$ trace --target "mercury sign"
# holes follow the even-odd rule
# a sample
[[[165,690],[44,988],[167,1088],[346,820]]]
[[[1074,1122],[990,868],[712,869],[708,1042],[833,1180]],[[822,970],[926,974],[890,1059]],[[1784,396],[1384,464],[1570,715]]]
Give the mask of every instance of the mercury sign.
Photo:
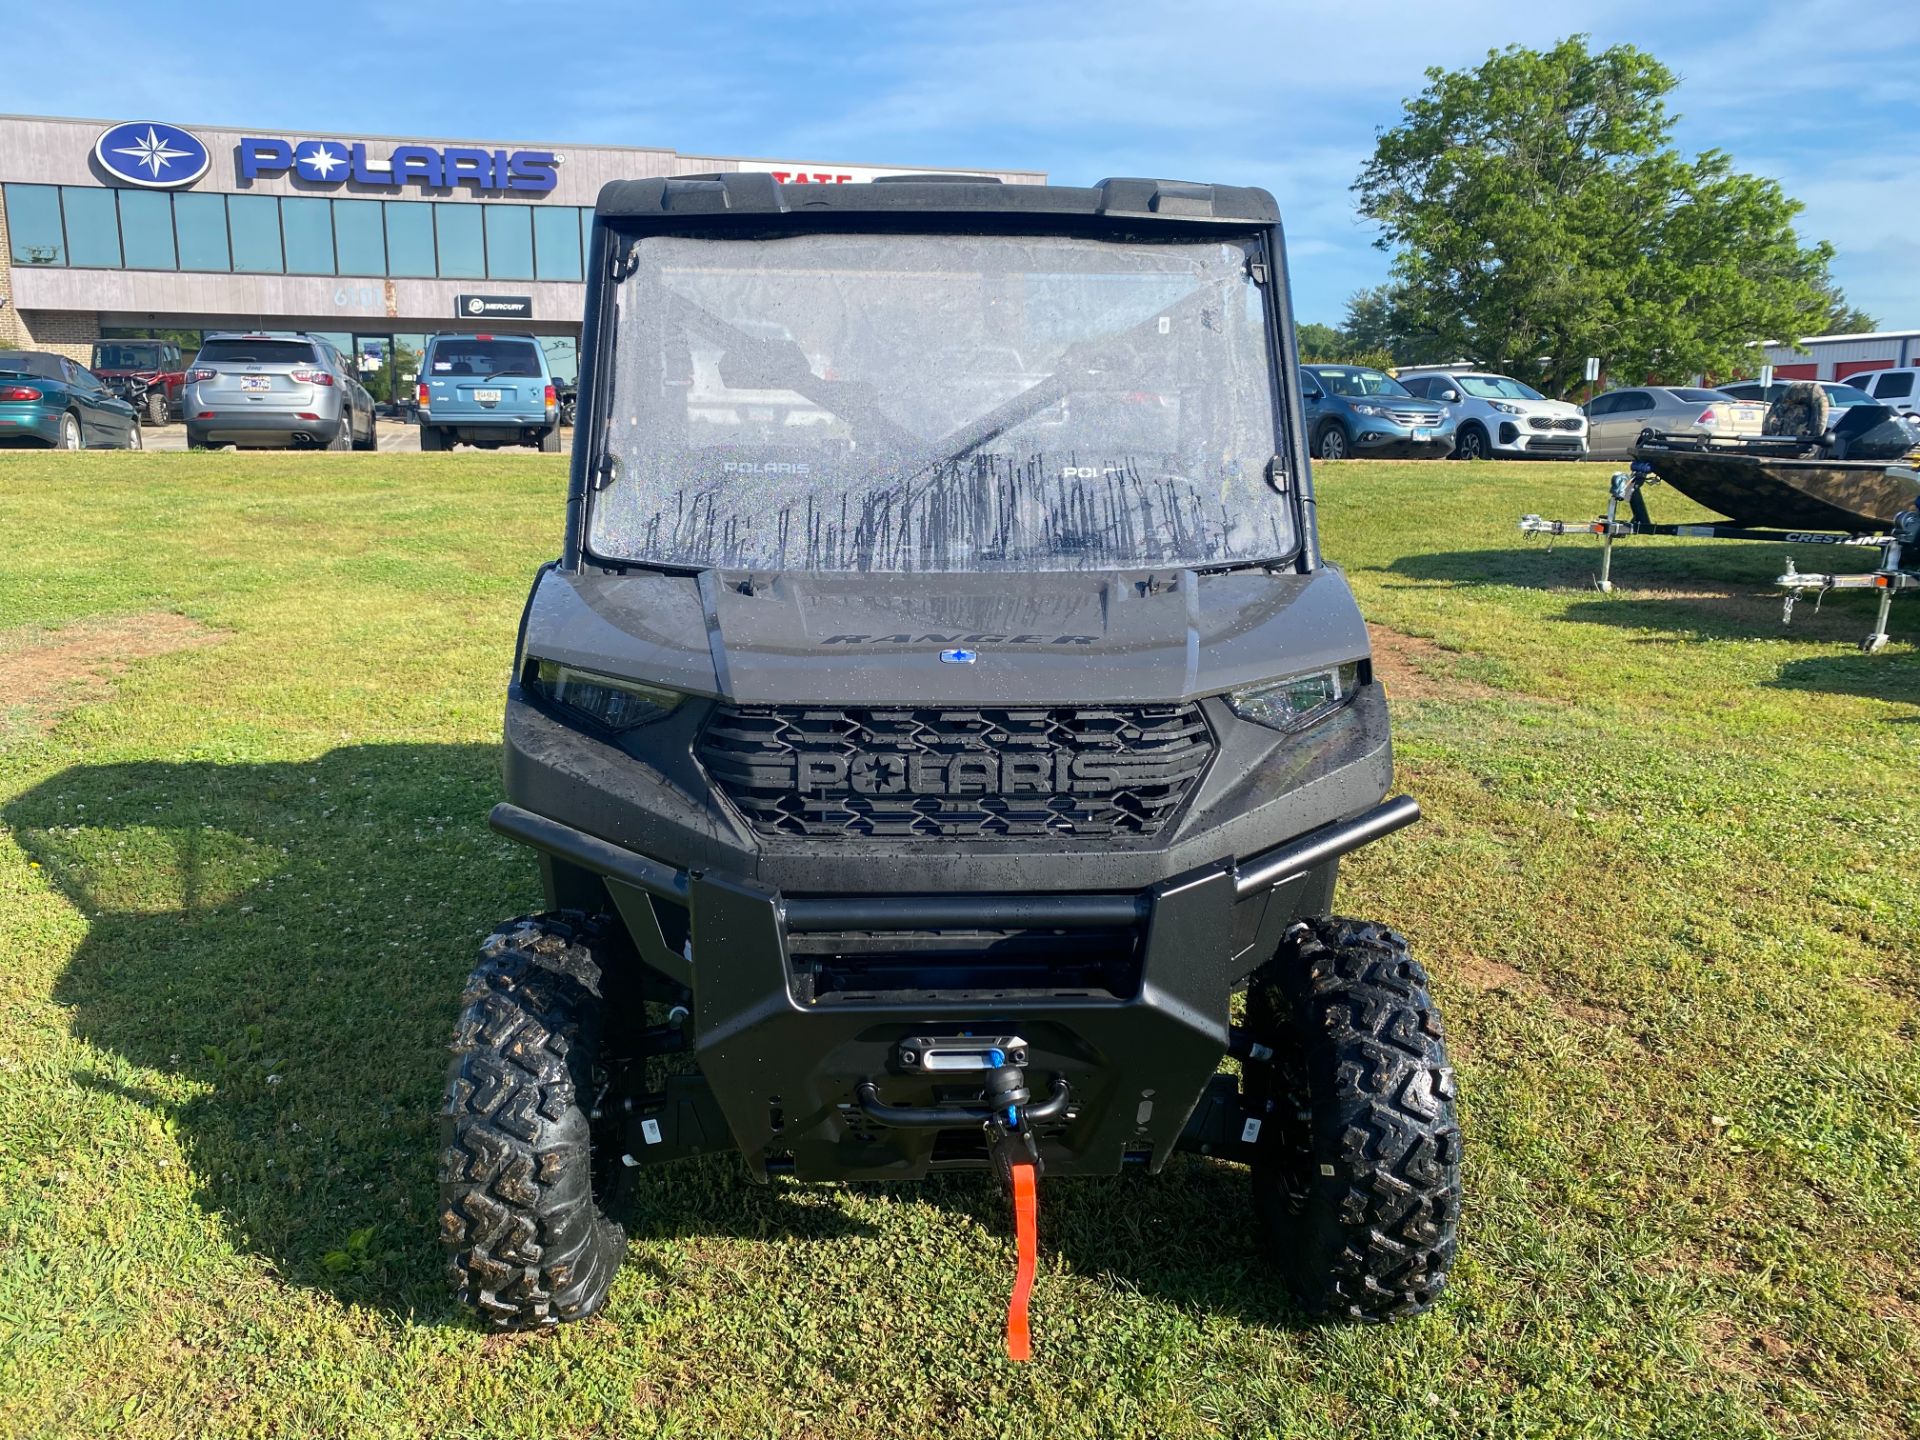
[[[237,147],[236,169],[242,182],[284,176],[291,170],[299,179],[316,184],[339,184],[350,181],[359,186],[392,190],[411,184],[431,189],[451,189],[465,184],[482,193],[546,194],[557,188],[558,155],[546,151],[398,145],[383,157],[370,155],[364,142],[244,138]]]

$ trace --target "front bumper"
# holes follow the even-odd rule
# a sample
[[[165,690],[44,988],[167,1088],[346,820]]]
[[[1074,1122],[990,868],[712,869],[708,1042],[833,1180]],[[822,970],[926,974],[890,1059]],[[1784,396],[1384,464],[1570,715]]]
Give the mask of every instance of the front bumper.
[[[1530,427],[1523,418],[1503,420],[1496,425],[1492,440],[1493,449],[1501,453],[1577,458],[1588,453],[1588,439],[1585,431],[1537,430]]]
[[[1355,452],[1390,458],[1443,458],[1452,452],[1455,438],[1455,425],[1451,422],[1431,427],[1404,426],[1392,421],[1375,418],[1358,419],[1353,442]]]
[[[727,1130],[757,1179],[777,1168],[811,1179],[905,1178],[988,1163],[980,1126],[959,1117],[951,1128],[893,1128],[860,1104],[863,1085],[894,1108],[978,1104],[979,1076],[926,1074],[902,1062],[906,1036],[1018,1035],[1026,1051],[1025,1069],[1037,1095],[1064,1084],[1069,1102],[1060,1118],[1038,1129],[1042,1159],[1051,1174],[1112,1174],[1130,1163],[1156,1170],[1174,1148],[1228,1047],[1228,1001],[1252,954],[1269,953],[1305,900],[1324,905],[1338,856],[1416,820],[1417,804],[1403,796],[1242,861],[1222,860],[1135,892],[792,896],[731,873],[679,870],[513,804],[496,806],[491,825],[552,861],[599,877],[647,966],[691,991],[695,1055]]]

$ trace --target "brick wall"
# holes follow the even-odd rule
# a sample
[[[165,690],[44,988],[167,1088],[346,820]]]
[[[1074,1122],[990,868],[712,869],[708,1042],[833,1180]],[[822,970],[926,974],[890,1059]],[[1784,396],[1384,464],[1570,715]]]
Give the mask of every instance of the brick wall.
[[[93,342],[99,338],[98,316],[94,313],[54,311],[22,311],[17,316],[18,327],[24,332],[22,343],[29,348],[64,355],[84,365],[90,362]]]
[[[12,307],[10,261],[11,255],[10,240],[7,228],[4,204],[0,204],[0,346],[19,347],[26,342],[21,332],[19,318]]]

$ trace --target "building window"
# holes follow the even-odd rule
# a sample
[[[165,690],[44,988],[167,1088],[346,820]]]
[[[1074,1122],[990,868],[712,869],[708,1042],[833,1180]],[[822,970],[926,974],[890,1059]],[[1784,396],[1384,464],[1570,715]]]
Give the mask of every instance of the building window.
[[[126,190],[118,193],[121,234],[126,268],[173,271],[177,266],[173,226],[172,195],[143,190]]]
[[[174,197],[174,210],[180,269],[194,271],[226,271],[230,269],[229,245],[225,196],[217,194],[179,194]]]
[[[578,214],[572,207],[534,208],[532,215],[538,278],[547,281],[580,281],[583,275]]]
[[[483,210],[488,276],[495,279],[532,280],[535,272],[531,214],[525,207],[509,204],[489,204],[479,207]]]
[[[67,264],[87,268],[120,268],[122,263],[119,221],[113,190],[64,187],[62,192],[68,253]]]
[[[24,266],[65,265],[66,251],[62,227],[58,188],[50,186],[28,185],[8,185],[4,193],[12,263]]]
[[[330,199],[308,197],[285,197],[280,200],[281,216],[287,272],[295,274],[330,275],[335,273],[334,242]]]
[[[262,195],[234,195],[228,197],[229,226],[232,239],[232,262],[235,272],[258,273],[281,273],[284,269],[277,197]]]
[[[486,259],[480,206],[472,203],[434,203],[433,208],[437,233],[438,274],[443,278],[477,279],[486,277]]]
[[[395,276],[433,277],[436,272],[432,205],[424,202],[385,201],[388,273]]]
[[[557,384],[568,387],[577,385],[579,364],[577,342],[572,336],[541,336],[540,342],[546,355],[550,372]]]
[[[385,276],[388,272],[382,208],[381,202],[368,200],[336,200],[331,203],[336,246],[338,273],[349,276]]]

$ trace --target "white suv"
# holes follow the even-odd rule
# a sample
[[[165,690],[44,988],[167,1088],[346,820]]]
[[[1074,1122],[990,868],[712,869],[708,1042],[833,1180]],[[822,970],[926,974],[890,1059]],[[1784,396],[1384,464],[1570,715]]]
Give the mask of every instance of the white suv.
[[[1458,420],[1453,458],[1467,460],[1522,455],[1547,455],[1565,458],[1583,457],[1588,450],[1586,417],[1576,405],[1548,399],[1524,383],[1507,376],[1469,369],[1427,366],[1398,370],[1395,377],[1414,395],[1448,404]]]
[[[1920,402],[1920,369],[1910,367],[1855,373],[1848,376],[1843,383],[1865,391],[1880,403],[1906,414],[1916,414]]]

